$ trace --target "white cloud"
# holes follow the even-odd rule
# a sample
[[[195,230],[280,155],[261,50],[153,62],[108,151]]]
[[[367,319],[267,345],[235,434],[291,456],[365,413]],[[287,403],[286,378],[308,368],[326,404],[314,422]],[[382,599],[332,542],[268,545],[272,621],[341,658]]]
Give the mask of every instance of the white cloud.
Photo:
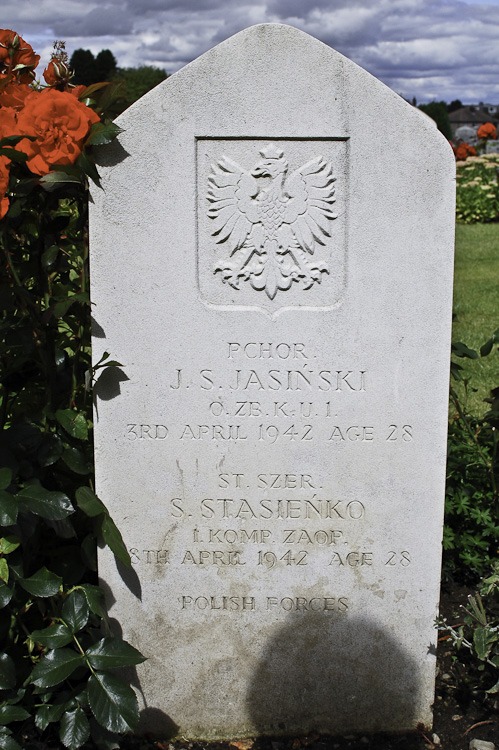
[[[249,25],[266,21],[291,23],[324,41],[348,56],[403,95],[425,99],[499,100],[499,70],[496,62],[499,33],[499,0],[348,0],[241,0],[114,0],[64,0],[38,0],[35,14],[32,5],[13,0],[3,0],[3,24],[19,32],[43,55],[42,62],[46,65],[54,38],[65,39],[69,53],[80,46],[96,53],[105,47],[112,50],[122,67],[153,63],[171,73],[217,43]]]

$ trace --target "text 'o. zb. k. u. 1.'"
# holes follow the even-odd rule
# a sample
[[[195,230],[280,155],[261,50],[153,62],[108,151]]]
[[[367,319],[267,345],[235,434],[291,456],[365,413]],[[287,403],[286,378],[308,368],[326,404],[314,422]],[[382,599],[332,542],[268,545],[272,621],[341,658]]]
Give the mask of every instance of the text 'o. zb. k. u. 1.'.
[[[335,192],[332,165],[321,156],[315,157],[288,175],[288,162],[283,150],[272,144],[259,151],[263,160],[258,161],[250,172],[225,155],[212,165],[207,196],[209,203],[208,216],[213,222],[210,233],[227,249],[227,258],[217,262],[214,271],[222,273],[222,280],[239,291],[241,281],[247,281],[256,291],[264,291],[272,301],[278,292],[289,290],[294,282],[300,283],[305,290],[322,281],[322,274],[329,274],[326,261],[309,258],[330,236],[331,221],[336,218],[332,208]]]

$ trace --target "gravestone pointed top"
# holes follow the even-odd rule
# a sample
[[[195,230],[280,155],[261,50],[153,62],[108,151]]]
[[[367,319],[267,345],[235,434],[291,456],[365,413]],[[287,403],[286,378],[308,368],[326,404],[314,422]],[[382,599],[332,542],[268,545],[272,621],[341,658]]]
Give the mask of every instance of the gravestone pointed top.
[[[96,192],[91,210],[92,292],[96,322],[95,359],[106,350],[125,367],[97,383],[95,431],[97,490],[119,525],[132,558],[132,570],[124,573],[105,550],[100,554],[100,574],[110,591],[110,614],[149,661],[137,668],[143,730],[206,738],[282,734],[400,731],[431,723],[445,467],[452,280],[454,161],[450,148],[429,119],[355,64],[301,31],[277,24],[263,24],[241,32],[176,73],[119,117],[124,131],[102,170],[103,191]]]

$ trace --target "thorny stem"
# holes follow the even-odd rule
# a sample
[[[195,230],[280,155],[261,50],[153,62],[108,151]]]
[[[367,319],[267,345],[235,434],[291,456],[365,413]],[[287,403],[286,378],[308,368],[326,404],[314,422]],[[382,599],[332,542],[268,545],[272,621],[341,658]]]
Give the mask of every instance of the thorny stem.
[[[21,618],[21,616],[22,612],[15,612],[9,604],[9,609],[23,631],[27,637],[30,637],[30,633],[29,631],[24,624]]]
[[[17,286],[22,287],[20,279],[13,263],[12,264],[11,253],[4,247],[5,256],[7,261],[7,264],[14,279]]]

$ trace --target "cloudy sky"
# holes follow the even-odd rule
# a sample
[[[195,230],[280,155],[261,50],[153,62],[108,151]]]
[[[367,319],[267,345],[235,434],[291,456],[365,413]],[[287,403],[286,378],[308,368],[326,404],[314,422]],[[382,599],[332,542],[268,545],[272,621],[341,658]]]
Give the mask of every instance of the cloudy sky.
[[[418,102],[436,100],[499,103],[499,0],[62,0],[38,0],[34,3],[23,0],[3,0],[2,26],[18,31],[47,62],[54,39],[65,39],[69,53],[80,47],[96,52],[106,48],[111,49],[121,66],[156,65],[172,73],[219,42],[248,26],[263,22],[281,22],[295,26],[311,34],[351,58],[406,98],[417,97]]]

